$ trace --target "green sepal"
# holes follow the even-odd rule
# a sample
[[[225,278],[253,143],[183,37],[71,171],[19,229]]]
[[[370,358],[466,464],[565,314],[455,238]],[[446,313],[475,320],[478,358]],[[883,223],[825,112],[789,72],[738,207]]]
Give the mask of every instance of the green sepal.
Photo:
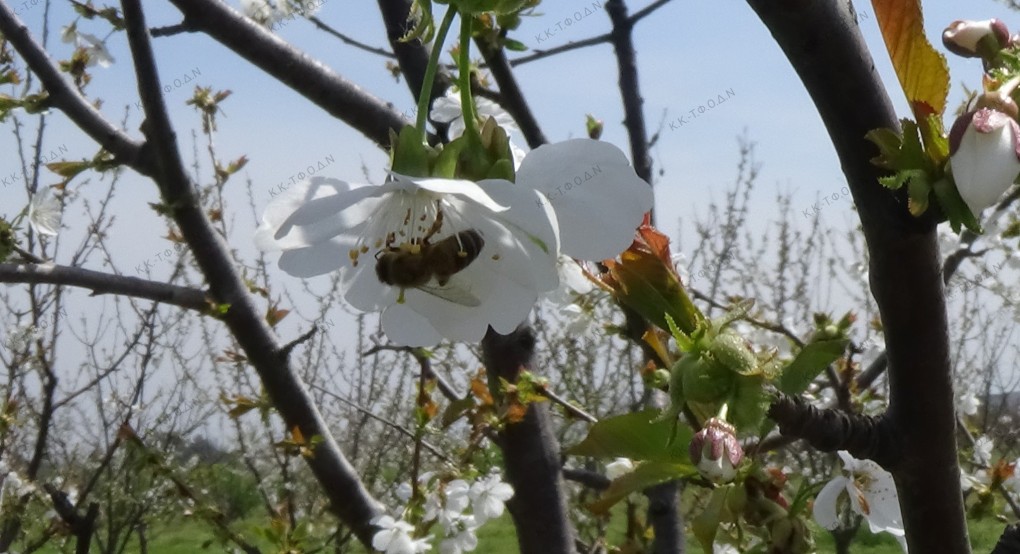
[[[979,234],[983,233],[983,229],[960,195],[955,185],[947,175],[932,184],[932,188],[943,212],[949,221],[954,232],[959,233],[962,225],[974,232]]]
[[[728,403],[729,408],[728,420],[739,430],[757,429],[763,420],[769,403],[769,397],[764,388],[764,378],[761,376],[737,377],[733,391]]]
[[[433,163],[432,172],[432,176],[436,177],[452,179],[457,177],[458,159],[465,142],[459,138],[444,145]]]
[[[429,156],[426,145],[422,142],[420,133],[412,126],[404,126],[397,136],[392,151],[392,172],[411,177],[424,177],[429,176]]]
[[[696,354],[687,354],[683,359],[692,359],[684,365],[683,378],[683,388],[686,398],[694,402],[709,403],[717,403],[725,399],[730,393],[734,386],[736,379],[736,374],[722,364],[715,360],[700,357]]]
[[[486,178],[491,179],[501,179],[513,182],[515,178],[515,174],[513,162],[505,159],[501,159],[496,161],[489,169]]]

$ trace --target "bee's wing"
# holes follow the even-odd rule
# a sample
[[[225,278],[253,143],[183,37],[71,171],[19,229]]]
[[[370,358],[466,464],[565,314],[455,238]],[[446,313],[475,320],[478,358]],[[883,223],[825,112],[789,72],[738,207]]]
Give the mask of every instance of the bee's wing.
[[[447,301],[460,305],[468,307],[475,307],[481,305],[481,300],[467,288],[459,285],[454,281],[448,282],[446,285],[440,286],[434,280],[426,284],[415,288]]]

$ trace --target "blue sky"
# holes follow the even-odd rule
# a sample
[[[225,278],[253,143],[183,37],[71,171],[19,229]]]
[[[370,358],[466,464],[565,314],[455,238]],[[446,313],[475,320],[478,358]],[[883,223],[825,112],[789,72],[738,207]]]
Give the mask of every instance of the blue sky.
[[[771,218],[776,188],[794,194],[794,208],[809,208],[817,198],[840,190],[846,184],[828,138],[810,99],[769,33],[745,3],[733,1],[677,0],[666,5],[635,28],[646,116],[651,133],[663,125],[655,153],[655,169],[665,171],[656,184],[658,222],[673,237],[681,220],[688,226],[693,214],[734,181],[738,135],[745,134],[758,145],[757,158],[763,165],[755,200],[763,209],[753,211],[751,226],[765,226]],[[229,187],[237,226],[230,243],[244,253],[253,253],[250,239],[253,222],[241,188],[242,179],[251,179],[259,212],[272,197],[272,190],[308,166],[328,161],[322,174],[363,182],[363,166],[375,182],[383,179],[387,157],[370,142],[203,34],[187,34],[155,40],[158,63],[183,153],[190,160],[197,147],[201,167],[209,174],[202,141],[196,147],[190,131],[201,126],[197,113],[185,104],[195,84],[233,91],[221,114],[215,148],[223,160],[248,155],[250,163]],[[615,61],[608,43],[521,66],[516,72],[548,138],[554,141],[583,135],[586,112],[605,120],[604,139],[626,149]],[[303,21],[291,21],[277,32],[365,89],[409,113],[415,103],[403,82],[397,82],[385,67],[386,60],[342,44]],[[157,200],[155,185],[130,172],[123,180],[115,207],[120,232],[110,236],[121,271],[128,274],[166,249],[165,227],[146,205]],[[545,1],[539,15],[528,17],[514,37],[531,47],[546,48],[609,31],[609,19],[593,0]],[[140,119],[125,36],[118,32],[108,42],[117,62],[110,69],[95,68],[88,93],[103,100],[102,111],[113,121],[126,121],[126,129],[137,138]],[[325,0],[318,14],[321,19],[362,42],[383,47],[386,41],[376,3]],[[996,1],[974,0],[967,2],[926,2],[926,28],[933,43],[941,50],[940,31],[953,19],[998,17],[1020,30],[1020,16]],[[870,4],[857,3],[861,24],[878,69],[902,117],[909,114],[888,60]],[[66,147],[68,159],[91,157],[97,147],[59,114],[52,115],[45,151]],[[978,85],[980,62],[949,57],[953,80],[949,106],[953,109],[962,96],[960,82]],[[0,184],[0,214],[14,215],[27,201],[21,186]],[[167,1],[146,1],[150,26],[178,23],[180,15]],[[0,135],[0,174],[20,173],[8,124]],[[41,28],[42,0],[13,4],[35,33]],[[673,130],[667,123],[721,95],[729,99]],[[854,219],[848,201],[827,208],[823,218],[841,226]],[[80,218],[68,213],[65,234],[75,244],[85,232]],[[50,50],[54,57],[67,59],[71,50],[51,29]],[[74,17],[65,1],[54,4],[54,21],[65,25]],[[98,22],[80,22],[79,29],[105,38],[109,30]],[[107,183],[94,181],[80,190],[83,198],[97,198]],[[154,268],[156,276],[170,273],[168,265]],[[632,13],[650,3],[631,2]],[[690,258],[694,244],[681,245]],[[576,21],[574,12],[592,12]]]

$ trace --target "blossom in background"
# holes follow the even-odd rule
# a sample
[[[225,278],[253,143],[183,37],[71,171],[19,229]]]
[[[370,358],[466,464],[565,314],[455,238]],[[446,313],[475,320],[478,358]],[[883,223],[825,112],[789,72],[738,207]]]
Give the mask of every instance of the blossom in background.
[[[635,467],[634,463],[629,458],[616,458],[614,461],[606,465],[605,471],[606,475],[609,479],[614,480],[633,471]]]
[[[994,446],[994,442],[989,436],[980,436],[975,442],[973,452],[973,461],[978,464],[986,467],[991,465],[991,459]]]
[[[439,550],[441,554],[459,554],[472,551],[478,546],[478,541],[476,533],[478,526],[473,516],[460,516],[454,521],[444,527],[446,537],[441,541]]]
[[[272,25],[284,19],[295,15],[306,16],[314,15],[325,0],[240,0],[241,9],[246,16],[264,25]]]
[[[868,522],[872,533],[886,532],[892,534],[900,543],[905,553],[907,549],[897,492],[891,474],[871,460],[858,460],[845,451],[838,452],[843,464],[844,475],[839,475],[825,485],[816,497],[813,510],[815,520],[823,527],[830,530],[837,529],[840,525],[838,505],[842,497],[848,497],[851,509],[865,518]]]
[[[463,135],[465,127],[460,93],[451,86],[442,97],[436,99],[433,103],[430,118],[436,122],[448,124],[448,133],[451,140]],[[520,130],[512,116],[496,103],[484,97],[474,96],[473,100],[478,117],[484,122],[490,117],[494,118],[497,125],[505,130],[508,136],[514,133],[520,133]],[[510,148],[514,161],[515,168],[519,168],[527,153],[510,141]]]
[[[958,118],[950,131],[951,171],[961,197],[975,216],[998,200],[1013,183],[1020,173],[1020,126],[1010,115],[988,108],[983,108],[967,113]]]
[[[59,232],[62,209],[60,199],[55,196],[51,187],[42,187],[31,196],[28,211],[28,218],[30,226],[38,235],[56,236]]]
[[[32,342],[43,337],[43,331],[33,325],[28,325],[20,326],[11,324],[7,327],[5,333],[6,336],[0,344],[10,350],[17,352],[24,350]]]
[[[532,151],[524,161],[514,183],[494,178],[475,182],[454,179],[412,178],[395,174],[382,186],[360,185],[318,176],[290,188],[268,204],[256,236],[256,245],[264,251],[283,250],[279,264],[283,271],[302,278],[338,271],[346,301],[361,311],[382,311],[382,328],[393,342],[411,346],[430,346],[443,339],[477,342],[490,326],[498,333],[508,334],[524,321],[540,294],[557,288],[559,254],[596,260],[613,257],[630,244],[634,231],[652,202],[651,188],[634,173],[621,150],[586,138],[544,146]]]
[[[81,48],[86,52],[88,59],[87,66],[91,67],[97,64],[104,68],[109,67],[116,61],[106,47],[105,42],[94,35],[77,31],[77,23],[72,23],[71,25],[63,27],[61,33],[61,40],[65,43],[73,43],[77,48]]]
[[[372,524],[381,528],[373,537],[372,545],[375,550],[389,554],[415,554],[429,551],[430,546],[427,539],[413,539],[412,534],[414,526],[402,520],[396,520],[387,514],[373,518]]]
[[[511,498],[514,493],[513,489],[509,484],[502,482],[501,478],[497,473],[476,481],[470,488],[469,494],[475,520],[479,526],[483,524],[490,519],[498,518],[503,514],[505,502]]]

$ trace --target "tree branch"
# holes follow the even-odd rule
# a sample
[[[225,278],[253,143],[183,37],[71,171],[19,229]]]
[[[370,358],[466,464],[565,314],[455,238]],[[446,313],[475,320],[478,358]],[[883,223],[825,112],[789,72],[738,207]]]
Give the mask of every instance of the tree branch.
[[[567,506],[562,479],[559,455],[560,448],[552,430],[547,405],[543,403],[530,403],[522,422],[508,423],[499,434],[498,444],[502,451],[508,479],[515,492],[508,504],[522,554],[575,554],[574,532],[567,516]],[[499,385],[500,378],[514,384],[522,371],[531,368],[536,338],[530,328],[522,327],[509,335],[499,335],[490,328],[482,341],[483,357],[488,374],[490,390],[497,399],[502,397]]]
[[[875,182],[883,173],[869,161],[878,150],[863,138],[868,131],[878,128],[898,129],[897,118],[855,20],[851,5],[845,2],[800,0],[748,0],[783,50],[806,87],[829,132],[859,212],[869,251],[871,289],[879,308],[885,332],[889,365],[890,403],[886,416],[889,433],[896,437],[896,451],[877,456],[896,480],[909,549],[918,552],[969,552],[958,466],[947,319],[934,215],[914,219],[902,200]]]
[[[304,458],[331,501],[331,509],[366,545],[370,545],[376,529],[370,521],[384,510],[382,505],[372,497],[340,449],[315,405],[312,397],[289,363],[277,339],[255,304],[230,255],[228,246],[209,220],[195,193],[196,189],[183,166],[163,99],[150,40],[139,0],[122,0],[122,6],[146,121],[144,128],[157,170],[152,177],[158,184],[165,203],[190,247],[196,262],[209,284],[209,291],[215,302],[228,308],[222,318],[260,377],[274,405],[289,428],[297,428],[306,437],[321,437],[311,457]]]
[[[219,0],[170,0],[184,15],[186,24],[190,30],[203,32],[299,93],[328,113],[349,124],[382,147],[389,147],[389,129],[397,130],[412,123],[390,106],[276,36],[254,21],[244,16]]]
[[[627,7],[624,0],[608,0],[604,6],[613,26],[611,39],[617,61],[619,76],[619,87],[623,104],[625,117],[624,122],[627,129],[631,150],[631,156],[635,171],[639,177],[651,185],[652,181],[651,157],[649,154],[647,132],[642,108],[643,100],[641,96],[635,51],[632,34],[634,22],[627,18]]]
[[[201,290],[132,277],[111,274],[80,268],[48,264],[22,264],[0,263],[0,283],[41,283],[81,287],[91,290],[93,295],[112,294],[140,298],[193,310],[204,312],[212,306],[205,292]]]
[[[66,114],[76,125],[97,142],[104,145],[117,156],[117,160],[130,165],[142,173],[148,175],[150,171],[142,159],[141,145],[123,133],[104,118],[100,112],[67,82],[43,48],[32,39],[27,28],[15,15],[5,2],[0,2],[0,32],[14,47],[24,59],[29,68],[38,76],[49,97],[49,103]]]

